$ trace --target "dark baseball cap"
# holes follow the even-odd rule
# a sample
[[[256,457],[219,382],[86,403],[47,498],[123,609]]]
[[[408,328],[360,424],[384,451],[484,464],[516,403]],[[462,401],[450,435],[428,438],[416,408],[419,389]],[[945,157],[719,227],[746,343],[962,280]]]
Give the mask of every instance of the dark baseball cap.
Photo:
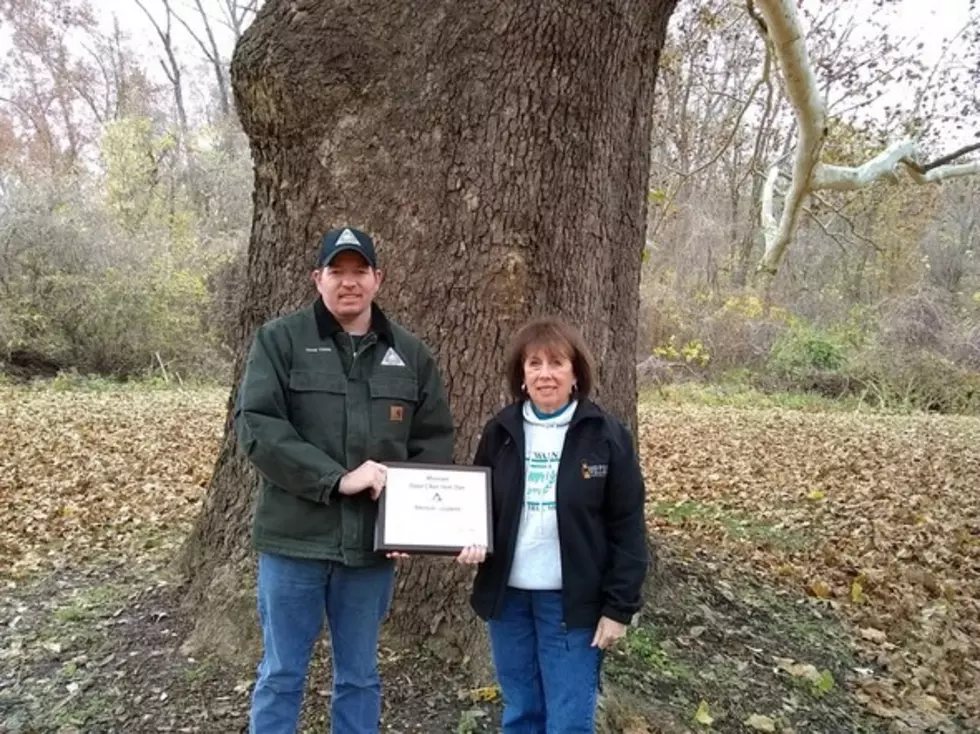
[[[329,231],[321,238],[317,267],[326,267],[338,253],[345,251],[352,251],[360,253],[372,268],[377,268],[377,258],[372,237],[359,230],[351,227],[341,227]]]

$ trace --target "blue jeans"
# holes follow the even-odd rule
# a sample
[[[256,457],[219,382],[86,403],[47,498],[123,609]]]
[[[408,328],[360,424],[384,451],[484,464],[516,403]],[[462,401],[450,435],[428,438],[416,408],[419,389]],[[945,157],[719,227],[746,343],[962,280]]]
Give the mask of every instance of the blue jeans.
[[[381,685],[377,665],[377,652],[380,627],[389,607],[392,593],[394,565],[387,562],[364,568],[355,568],[329,561],[302,559],[264,553],[259,556],[258,587],[258,606],[264,649],[253,694],[250,727],[250,734],[294,734],[298,727],[305,682],[313,647],[322,630],[325,615],[329,626],[333,663],[333,687],[331,707],[332,731],[336,734],[373,734],[378,732],[381,706]]]
[[[504,702],[503,734],[592,734],[600,679],[601,651],[590,646],[596,630],[592,628],[565,628],[560,591],[525,591],[507,588],[503,613],[488,624],[492,655]]]

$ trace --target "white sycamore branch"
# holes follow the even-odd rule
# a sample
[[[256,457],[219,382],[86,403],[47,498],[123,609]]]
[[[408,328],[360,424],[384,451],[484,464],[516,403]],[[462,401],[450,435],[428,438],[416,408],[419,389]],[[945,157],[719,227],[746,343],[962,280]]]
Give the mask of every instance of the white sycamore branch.
[[[797,11],[797,0],[747,0],[749,11],[763,29],[775,54],[789,100],[794,110],[798,126],[798,136],[790,185],[785,193],[782,212],[777,223],[774,207],[775,189],[780,172],[778,163],[770,169],[761,196],[761,222],[765,243],[765,251],[759,270],[774,273],[793,238],[807,195],[820,190],[855,190],[865,188],[881,180],[896,180],[900,169],[905,169],[917,183],[928,184],[963,176],[980,174],[980,161],[953,163],[956,159],[980,148],[980,144],[968,146],[926,165],[916,162],[917,144],[912,139],[894,143],[881,153],[860,166],[850,167],[825,164],[820,159],[827,132],[827,115],[826,104],[818,89]]]

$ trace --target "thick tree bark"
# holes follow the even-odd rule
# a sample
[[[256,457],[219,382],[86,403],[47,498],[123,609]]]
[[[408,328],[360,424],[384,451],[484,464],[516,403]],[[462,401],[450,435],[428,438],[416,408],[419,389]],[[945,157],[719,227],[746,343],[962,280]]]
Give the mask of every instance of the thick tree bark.
[[[557,313],[580,325],[601,363],[598,401],[635,426],[635,352],[640,264],[644,238],[651,108],[659,53],[674,0],[532,0],[410,1],[270,0],[238,44],[231,69],[237,106],[252,147],[255,166],[254,212],[236,383],[249,335],[264,320],[307,304],[313,296],[309,276],[319,234],[344,222],[375,234],[386,275],[379,301],[382,307],[428,342],[443,368],[458,429],[456,460],[470,461],[483,422],[505,402],[501,373],[504,347],[515,328],[532,314]],[[250,577],[248,536],[254,479],[228,433],[200,519],[182,558],[191,601],[204,604],[199,632],[215,643],[220,622],[243,625],[238,615],[251,610],[252,596],[237,592]],[[467,573],[423,558],[401,567],[392,626],[399,635],[432,640],[466,653],[478,653],[476,625],[466,603]]]

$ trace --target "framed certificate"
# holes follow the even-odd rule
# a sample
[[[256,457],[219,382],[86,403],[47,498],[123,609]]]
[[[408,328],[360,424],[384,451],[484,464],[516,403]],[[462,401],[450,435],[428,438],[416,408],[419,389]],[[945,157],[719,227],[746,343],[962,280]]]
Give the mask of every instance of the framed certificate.
[[[469,545],[486,545],[488,555],[493,550],[492,507],[490,469],[485,467],[392,462],[384,462],[388,472],[386,486],[379,498],[378,516],[375,528],[374,549],[380,551],[431,554],[456,554]]]

